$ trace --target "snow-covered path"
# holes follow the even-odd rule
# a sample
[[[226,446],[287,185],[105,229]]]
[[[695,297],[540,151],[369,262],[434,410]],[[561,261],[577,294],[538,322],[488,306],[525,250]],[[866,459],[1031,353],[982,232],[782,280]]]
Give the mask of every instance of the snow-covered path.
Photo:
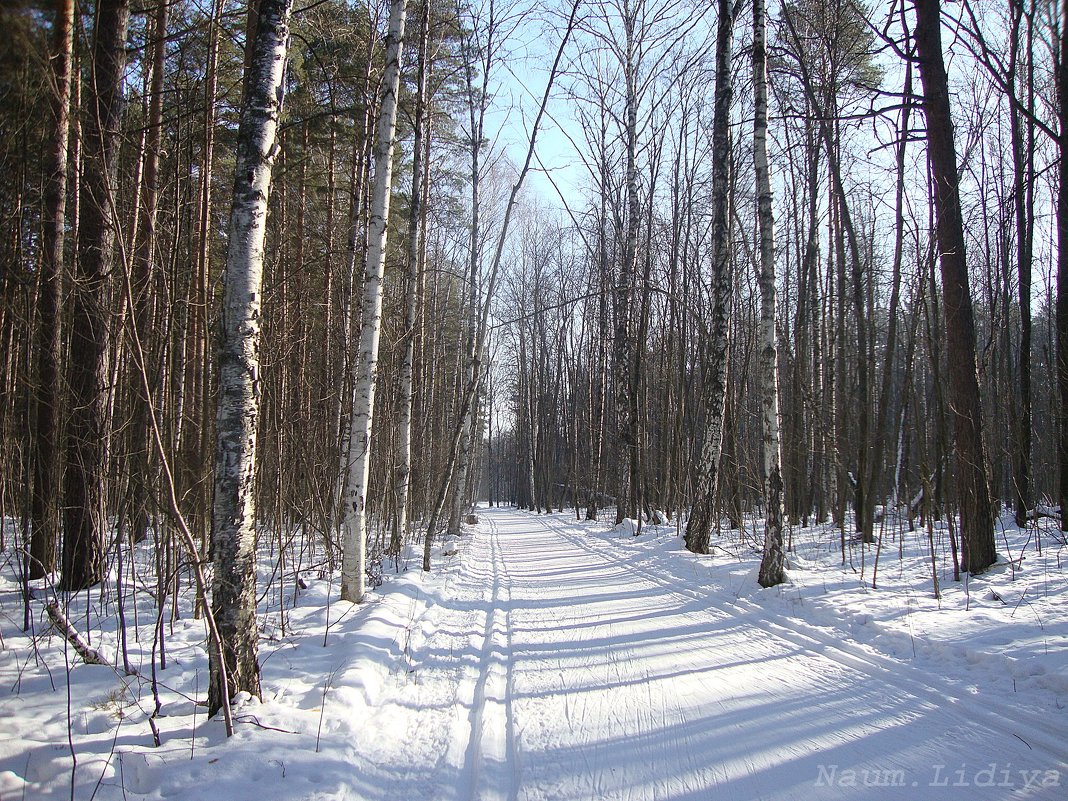
[[[792,618],[768,619],[766,610],[724,592],[709,597],[631,567],[622,555],[592,545],[559,519],[506,510],[483,510],[483,526],[465,545],[464,563],[451,605],[437,610],[435,630],[415,651],[415,669],[450,673],[458,678],[456,701],[439,769],[423,789],[459,799],[689,799],[705,801],[733,799],[954,799],[1065,798],[1065,722],[1045,720],[984,699],[980,703],[921,667],[894,661]]]
[[[61,638],[22,633],[11,611],[20,608],[19,584],[0,575],[0,624],[7,623],[0,652],[0,716],[0,801],[72,798],[105,801],[577,801],[991,801],[1068,799],[1068,682],[1063,573],[1068,545],[1050,536],[1043,557],[1004,545],[1018,562],[947,588],[943,601],[928,596],[929,564],[922,559],[886,560],[876,592],[868,574],[821,563],[827,532],[796,532],[791,584],[768,591],[756,588],[754,552],[735,535],[710,558],[687,554],[668,526],[634,537],[561,516],[481,508],[481,523],[458,541],[458,555],[435,550],[435,571],[424,574],[413,560],[361,606],[332,603],[337,585],[309,568],[307,589],[290,594],[285,633],[265,609],[261,650],[263,700],[245,696],[235,705],[236,734],[227,741],[220,721],[205,722],[195,703],[206,671],[202,622],[187,614],[169,623],[168,667],[159,669],[161,747],[152,747],[146,715],[152,708],[150,647],[154,605],[142,606],[141,677],[70,661]],[[96,646],[115,654],[115,635],[96,632]],[[917,548],[902,535],[894,547]]]

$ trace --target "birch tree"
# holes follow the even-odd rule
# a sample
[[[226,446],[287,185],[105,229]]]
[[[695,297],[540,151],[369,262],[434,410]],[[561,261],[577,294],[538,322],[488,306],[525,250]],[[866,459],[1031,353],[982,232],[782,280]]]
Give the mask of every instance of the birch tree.
[[[347,475],[344,502],[344,541],[341,594],[342,599],[356,603],[362,602],[366,592],[366,567],[367,498],[371,458],[371,442],[382,313],[383,283],[390,199],[402,46],[406,14],[406,0],[392,0],[388,27],[381,99],[375,142],[375,181],[371,204],[367,248],[365,260],[361,331],[354,387],[354,401],[350,424]]]
[[[222,341],[219,353],[219,389],[216,420],[215,491],[212,540],[214,571],[212,594],[214,614],[223,643],[223,660],[212,650],[210,654],[209,714],[213,714],[238,691],[260,694],[256,610],[256,507],[255,503],[257,431],[260,400],[260,334],[263,268],[267,213],[278,124],[284,92],[284,78],[292,0],[260,0],[250,42],[238,140],[224,279]]]
[[[764,0],[754,0],[752,60],[754,103],[754,156],[758,209],[759,253],[759,286],[761,302],[759,372],[760,370],[764,495],[766,504],[765,539],[758,580],[762,587],[774,586],[785,581],[783,543],[783,482],[781,472],[779,419],[778,356],[776,341],[776,290],[773,198],[767,150],[767,85],[766,10]]]
[[[730,260],[730,197],[732,150],[729,126],[733,90],[731,72],[731,55],[734,15],[734,8],[730,0],[718,0],[715,95],[713,126],[712,220],[711,227],[713,286],[713,304],[704,383],[706,418],[704,433],[696,471],[695,498],[685,534],[686,548],[695,553],[708,553],[710,536],[716,518],[716,497],[720,457],[722,452],[724,415],[727,384],[727,363],[730,328],[730,310],[733,294]]]

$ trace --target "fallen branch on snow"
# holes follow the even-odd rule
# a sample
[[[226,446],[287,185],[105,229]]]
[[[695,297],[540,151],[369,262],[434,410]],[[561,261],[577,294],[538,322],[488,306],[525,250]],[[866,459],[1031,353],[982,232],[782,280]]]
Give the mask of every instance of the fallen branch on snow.
[[[46,610],[54,628],[62,634],[86,664],[100,665],[115,668],[99,652],[88,645],[82,638],[80,634],[68,620],[60,609],[58,602],[53,601],[47,605]]]

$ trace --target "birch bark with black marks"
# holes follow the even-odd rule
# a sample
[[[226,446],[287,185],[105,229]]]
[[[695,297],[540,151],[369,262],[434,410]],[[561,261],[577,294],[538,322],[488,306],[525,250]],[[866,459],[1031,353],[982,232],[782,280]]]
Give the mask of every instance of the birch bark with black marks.
[[[375,144],[375,181],[371,203],[363,286],[361,331],[354,385],[354,400],[350,422],[348,462],[344,500],[344,540],[342,562],[341,599],[357,603],[363,602],[366,592],[367,496],[370,470],[371,442],[381,326],[384,271],[400,74],[400,66],[406,14],[406,0],[393,0],[388,25],[385,62]]]
[[[619,524],[625,518],[639,514],[632,504],[637,425],[632,402],[636,397],[637,388],[632,386],[633,372],[632,367],[635,348],[633,310],[637,267],[636,258],[639,220],[637,186],[637,168],[638,58],[636,41],[639,9],[635,4],[624,0],[621,9],[625,37],[622,66],[625,86],[624,137],[624,189],[625,212],[622,216],[621,251],[613,294],[614,331],[613,336],[613,377],[616,430],[615,448],[617,479],[615,522]]]
[[[245,91],[239,128],[225,270],[216,426],[215,476],[212,547],[215,568],[212,587],[212,604],[223,647],[225,667],[216,652],[210,652],[209,714],[214,714],[229,697],[242,690],[259,696],[258,633],[256,617],[256,512],[255,499],[257,428],[260,400],[260,336],[263,268],[267,213],[273,165],[277,150],[276,136],[284,91],[284,78],[292,0],[260,0],[254,36],[250,43]]]
[[[776,290],[773,198],[767,150],[767,86],[766,13],[764,0],[753,0],[753,34],[752,57],[754,104],[754,162],[758,203],[760,320],[760,345],[759,368],[760,373],[764,494],[766,509],[764,549],[758,576],[759,584],[766,588],[785,582],[783,542],[783,483],[781,471],[779,409],[778,356],[776,337]]]
[[[712,222],[711,226],[713,301],[709,342],[704,363],[705,425],[698,463],[695,470],[695,496],[685,535],[686,548],[695,553],[708,554],[711,531],[716,522],[716,497],[723,442],[723,426],[727,384],[727,369],[733,284],[730,249],[732,144],[729,127],[732,98],[731,55],[734,8],[729,0],[718,0],[718,19],[716,53],[716,82],[713,124]]]

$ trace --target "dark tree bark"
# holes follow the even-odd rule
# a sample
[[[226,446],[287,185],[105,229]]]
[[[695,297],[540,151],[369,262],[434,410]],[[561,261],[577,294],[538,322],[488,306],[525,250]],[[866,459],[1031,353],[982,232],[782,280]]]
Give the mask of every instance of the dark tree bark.
[[[939,0],[917,0],[915,36],[927,124],[928,156],[931,169],[943,290],[943,304],[947,343],[950,402],[956,439],[956,475],[960,506],[962,566],[971,573],[979,573],[996,561],[992,509],[983,436],[983,421],[976,365],[976,340],[960,202],[956,155],[949,101],[948,80],[942,53],[940,9]]]
[[[67,372],[70,400],[64,483],[64,536],[61,587],[70,591],[92,586],[103,578],[104,565],[105,495],[104,489],[107,458],[107,415],[110,337],[107,289],[115,255],[116,225],[115,205],[118,153],[123,106],[122,77],[126,62],[125,43],[130,9],[129,0],[100,0],[97,7],[84,138],[84,162],[76,265],[73,288],[69,366]]]
[[[36,344],[36,388],[33,438],[35,471],[31,515],[32,529],[28,575],[33,580],[55,570],[58,535],[58,435],[57,414],[60,397],[60,331],[65,224],[66,192],[70,115],[74,4],[73,0],[55,0],[54,45],[50,54],[53,75],[52,118],[54,137],[51,143],[44,195],[45,209]]]
[[[734,9],[730,0],[719,0],[716,54],[716,82],[713,127],[712,221],[713,283],[714,299],[705,373],[706,419],[704,436],[696,470],[696,494],[685,536],[686,548],[695,553],[708,553],[711,530],[715,524],[718,475],[723,439],[723,424],[726,394],[732,279],[730,267],[730,197],[732,153],[729,125],[733,90],[731,74],[731,42],[733,33]]]
[[[145,346],[149,341],[152,318],[151,287],[155,266],[159,172],[162,124],[165,51],[169,0],[160,0],[154,13],[151,54],[152,74],[143,166],[139,227],[132,280],[134,310],[133,319],[139,341]],[[149,392],[156,384],[153,376],[147,383],[138,378],[134,380],[134,406],[131,424],[130,476],[132,500],[131,515],[134,541],[145,539],[148,527],[148,511],[151,486],[148,457],[152,445],[149,430]]]
[[[1016,109],[1010,108],[1010,119],[1014,176],[1014,209],[1016,222],[1017,250],[1018,306],[1020,316],[1019,367],[1017,394],[1019,405],[1012,405],[1010,418],[1014,421],[1014,491],[1015,519],[1018,526],[1026,526],[1028,513],[1033,502],[1032,437],[1033,416],[1032,411],[1031,365],[1032,330],[1031,299],[1034,220],[1033,212],[1034,162],[1034,125]],[[1017,70],[1021,19],[1024,15],[1022,0],[1012,0],[1012,25],[1009,79],[1014,88]],[[1029,19],[1027,61],[1029,75],[1033,65]],[[1033,110],[1033,86],[1030,78],[1027,82],[1028,111]]]
[[[708,553],[708,543],[716,517],[716,495],[719,478],[720,457],[723,450],[723,416],[726,403],[727,371],[727,351],[731,329],[731,301],[733,290],[731,271],[731,172],[733,156],[731,150],[731,106],[734,90],[731,75],[731,45],[734,34],[734,7],[729,0],[719,0],[719,19],[716,41],[716,102],[712,114],[712,310],[709,342],[704,366],[705,418],[704,438],[694,474],[696,483],[693,507],[686,525],[686,548],[694,553]]]
[[[1060,473],[1058,490],[1062,530],[1068,531],[1068,452],[1068,35],[1062,31],[1056,74],[1059,109],[1059,122],[1058,147],[1060,155],[1058,171],[1057,218],[1057,239],[1058,243],[1056,316],[1057,342],[1057,383],[1059,395],[1059,426],[1058,453]],[[1068,0],[1061,0],[1061,20],[1068,20]]]
[[[424,157],[424,146],[428,131],[426,116],[428,71],[428,52],[431,5],[425,0],[422,4],[417,51],[417,92],[413,126],[414,130],[411,203],[408,215],[407,270],[404,307],[403,353],[399,375],[397,422],[397,464],[393,478],[396,503],[389,552],[398,556],[408,533],[408,513],[411,466],[411,444],[414,374],[415,343],[419,309],[419,292],[422,268],[422,250],[423,200],[428,164]]]

